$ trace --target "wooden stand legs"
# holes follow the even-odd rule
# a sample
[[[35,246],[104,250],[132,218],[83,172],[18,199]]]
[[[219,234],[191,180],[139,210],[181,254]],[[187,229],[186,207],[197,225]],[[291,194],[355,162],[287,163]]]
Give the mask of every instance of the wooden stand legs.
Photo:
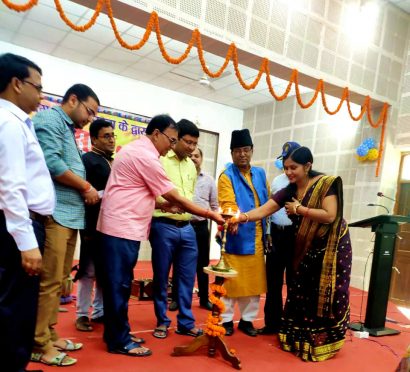
[[[226,343],[218,336],[216,337],[214,336],[203,335],[198,337],[188,345],[184,346],[179,346],[175,347],[172,356],[177,356],[188,355],[192,354],[200,348],[204,346],[208,346],[208,357],[215,357],[216,351],[219,351],[222,357],[227,361],[231,363],[233,367],[237,369],[241,369],[241,364],[239,358],[230,352]]]
[[[190,344],[182,346],[178,346],[174,347],[174,352],[170,355],[175,356],[191,355],[192,354],[202,347],[207,346],[208,348],[208,357],[215,357],[217,351],[219,351],[222,357],[227,361],[231,363],[233,367],[237,369],[241,369],[241,363],[239,359],[236,355],[229,351],[228,347],[221,337],[222,336],[213,336],[205,334],[194,339]],[[218,307],[213,303],[212,316],[219,319],[220,311]],[[223,285],[224,278],[216,275],[215,284],[219,285]],[[219,299],[220,295],[216,292],[214,292],[215,297]]]

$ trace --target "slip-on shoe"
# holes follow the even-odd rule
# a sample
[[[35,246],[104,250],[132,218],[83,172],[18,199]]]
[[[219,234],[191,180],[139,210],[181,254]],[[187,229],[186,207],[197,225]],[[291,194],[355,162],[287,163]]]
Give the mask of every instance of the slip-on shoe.
[[[222,323],[222,325],[225,329],[226,333],[224,334],[227,336],[231,336],[234,332],[234,328],[233,321],[228,321],[230,322],[226,322]]]
[[[238,325],[238,329],[240,330],[247,335],[252,337],[256,337],[258,332],[257,331],[254,327],[251,321],[245,321],[241,319]]]

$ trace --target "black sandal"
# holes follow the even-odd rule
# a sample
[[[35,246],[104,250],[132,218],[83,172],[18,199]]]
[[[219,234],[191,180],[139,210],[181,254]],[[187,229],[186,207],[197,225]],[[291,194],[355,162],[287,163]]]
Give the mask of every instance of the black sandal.
[[[144,344],[146,342],[144,338],[140,338],[133,335],[129,335],[131,336],[131,341],[139,344]]]
[[[131,342],[125,346],[124,347],[111,350],[109,350],[110,353],[128,355],[126,356],[139,357],[143,357],[152,355],[152,351],[150,349],[143,347],[138,343],[134,342]],[[140,353],[131,353],[130,351],[137,348],[140,348],[145,350],[144,352]]]
[[[179,328],[181,329],[176,329],[175,333],[179,334],[180,335],[187,335],[193,337],[198,337],[204,334],[202,329],[194,328],[190,330],[188,329]]]

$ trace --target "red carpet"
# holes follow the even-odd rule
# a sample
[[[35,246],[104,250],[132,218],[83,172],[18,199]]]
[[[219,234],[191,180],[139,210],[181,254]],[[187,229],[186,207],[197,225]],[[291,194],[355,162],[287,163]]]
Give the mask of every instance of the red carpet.
[[[103,325],[94,325],[94,332],[80,332],[75,329],[75,302],[64,306],[70,311],[59,315],[59,323],[57,328],[61,337],[84,343],[84,349],[69,354],[78,359],[78,364],[63,369],[72,372],[100,372],[117,371],[121,372],[150,371],[218,371],[233,371],[234,369],[218,355],[214,358],[208,358],[206,349],[202,349],[192,356],[170,357],[174,346],[186,344],[194,339],[188,336],[181,336],[174,333],[174,328],[171,328],[168,338],[161,340],[154,338],[151,334],[156,322],[152,301],[131,300],[129,311],[130,324],[133,332],[146,339],[146,344],[153,352],[153,356],[142,358],[108,354],[102,339]],[[235,350],[242,363],[242,371],[278,371],[282,372],[308,371],[357,372],[368,371],[377,372],[394,371],[410,342],[410,327],[406,326],[410,322],[393,304],[389,304],[387,317],[397,323],[386,322],[386,326],[400,330],[402,333],[398,335],[365,339],[357,339],[348,331],[344,348],[332,359],[321,363],[303,362],[292,354],[280,350],[276,336],[260,336],[252,338],[236,330],[233,336],[224,338],[230,348]],[[351,288],[351,321],[358,320],[362,291]],[[207,311],[199,307],[198,298],[194,294],[193,309],[198,325],[202,326],[206,319]],[[151,276],[150,262],[139,262],[135,270],[135,278],[146,278]],[[29,369],[41,368],[45,371],[55,371],[57,368],[31,362]],[[263,326],[263,299],[258,320],[253,324],[257,327]],[[176,325],[176,312],[170,312],[172,327]],[[364,318],[366,300],[365,296],[362,313]]]

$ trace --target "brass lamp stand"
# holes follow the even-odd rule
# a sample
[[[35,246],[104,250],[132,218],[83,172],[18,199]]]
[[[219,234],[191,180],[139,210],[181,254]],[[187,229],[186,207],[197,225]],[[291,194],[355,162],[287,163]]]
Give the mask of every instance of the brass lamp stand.
[[[233,272],[237,273],[237,272],[228,266],[225,261],[225,248],[227,233],[229,220],[236,214],[225,212],[220,214],[222,215],[222,216],[225,220],[223,227],[224,228],[223,233],[221,248],[221,254],[219,262],[215,265],[211,266],[212,270],[216,271],[217,272]]]
[[[214,335],[205,334],[195,338],[189,345],[179,346],[175,347],[172,356],[179,356],[192,354],[201,347],[206,346],[208,347],[208,357],[215,357],[217,351],[219,351],[222,357],[226,360],[231,363],[234,368],[241,369],[241,363],[238,357],[229,350],[221,335],[214,336]],[[205,273],[215,275],[215,284],[218,286],[222,286],[225,280],[225,279],[232,278],[237,276],[237,272],[226,264],[224,259],[226,239],[229,219],[233,217],[234,214],[230,213],[221,213],[225,220],[224,229],[224,233],[221,246],[221,256],[220,260],[216,265],[205,267],[203,269]],[[213,303],[212,312],[212,317],[219,326],[220,308],[214,303]],[[214,291],[213,294],[218,300],[222,296],[218,291]]]

